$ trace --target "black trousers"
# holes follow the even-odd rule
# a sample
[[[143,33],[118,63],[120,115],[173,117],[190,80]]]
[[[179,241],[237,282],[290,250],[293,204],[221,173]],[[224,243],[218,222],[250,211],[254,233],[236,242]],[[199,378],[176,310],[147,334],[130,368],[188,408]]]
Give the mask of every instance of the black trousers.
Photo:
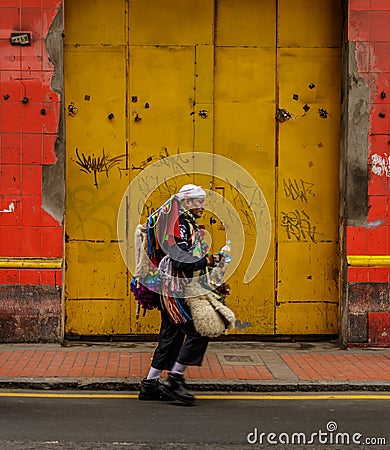
[[[201,366],[209,342],[209,338],[200,335],[195,329],[192,320],[188,320],[185,324],[175,324],[171,322],[165,311],[161,311],[161,326],[158,340],[158,344],[153,356],[152,363],[152,367],[161,370],[170,370],[176,361],[184,365]]]

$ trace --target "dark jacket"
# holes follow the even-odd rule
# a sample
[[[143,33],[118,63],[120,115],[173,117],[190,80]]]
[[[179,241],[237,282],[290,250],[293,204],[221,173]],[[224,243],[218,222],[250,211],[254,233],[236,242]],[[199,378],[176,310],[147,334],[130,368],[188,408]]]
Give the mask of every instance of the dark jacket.
[[[206,261],[206,256],[200,258],[192,255],[192,252],[194,244],[194,233],[191,233],[191,226],[189,222],[189,219],[180,214],[179,221],[180,238],[175,238],[177,244],[167,248],[167,251],[172,260],[172,266],[174,270],[181,271],[189,278],[193,277],[193,272],[205,269],[207,264]]]

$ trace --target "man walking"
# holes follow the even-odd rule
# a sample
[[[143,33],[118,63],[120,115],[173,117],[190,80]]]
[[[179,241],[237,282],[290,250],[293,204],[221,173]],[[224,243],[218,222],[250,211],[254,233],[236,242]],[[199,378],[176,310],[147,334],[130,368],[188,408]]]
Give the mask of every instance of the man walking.
[[[142,380],[139,395],[139,400],[176,400],[189,405],[194,404],[194,397],[186,388],[184,376],[187,366],[201,366],[210,339],[199,334],[195,329],[190,310],[184,298],[178,298],[175,291],[170,291],[163,288],[161,299],[162,304],[161,315],[161,326],[157,345],[147,377]],[[155,227],[155,246],[160,265],[170,264],[172,273],[188,279],[205,272],[207,266],[214,267],[219,260],[219,255],[206,255],[207,247],[203,240],[197,220],[203,215],[206,192],[199,186],[189,184],[183,186],[178,193],[172,200],[177,202],[176,211],[173,203],[164,205],[149,220],[149,227],[160,222],[160,227]],[[159,379],[163,370],[169,370],[168,379],[161,384]]]

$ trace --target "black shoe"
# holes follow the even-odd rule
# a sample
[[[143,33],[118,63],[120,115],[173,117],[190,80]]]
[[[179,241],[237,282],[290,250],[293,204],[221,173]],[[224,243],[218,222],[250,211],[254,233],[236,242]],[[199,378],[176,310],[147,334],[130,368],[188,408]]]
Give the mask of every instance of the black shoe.
[[[195,398],[186,388],[184,377],[182,375],[169,373],[168,379],[163,382],[161,386],[162,386],[163,391],[174,396],[176,400],[177,400],[188,405],[193,405],[195,402]]]
[[[176,398],[171,394],[164,391],[161,384],[158,379],[153,379],[149,380],[145,378],[141,381],[141,385],[138,398],[141,400],[147,400],[170,401],[174,401]]]

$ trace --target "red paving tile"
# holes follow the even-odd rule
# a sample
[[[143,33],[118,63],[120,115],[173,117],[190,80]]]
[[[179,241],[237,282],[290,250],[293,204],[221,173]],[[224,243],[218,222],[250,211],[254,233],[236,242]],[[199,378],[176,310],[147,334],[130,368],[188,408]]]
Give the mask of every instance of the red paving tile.
[[[282,359],[286,362],[296,375],[302,380],[380,380],[390,380],[390,360],[388,355],[382,354],[373,355],[345,354],[340,354],[335,354],[281,354]]]
[[[42,378],[46,377],[103,378],[143,378],[147,373],[151,365],[152,352],[148,351],[132,352],[128,351],[75,350],[61,349],[57,351],[29,350],[9,350],[0,351],[0,377],[25,377]],[[390,381],[390,354],[384,353],[353,353],[340,351],[336,353],[278,353],[284,363],[282,368],[289,368],[301,381],[354,381],[377,380]],[[206,356],[202,367],[188,367],[187,378],[199,380],[205,379],[224,380],[276,380],[274,367],[272,374],[267,366],[262,362],[258,364],[221,364],[216,353],[208,352]]]

